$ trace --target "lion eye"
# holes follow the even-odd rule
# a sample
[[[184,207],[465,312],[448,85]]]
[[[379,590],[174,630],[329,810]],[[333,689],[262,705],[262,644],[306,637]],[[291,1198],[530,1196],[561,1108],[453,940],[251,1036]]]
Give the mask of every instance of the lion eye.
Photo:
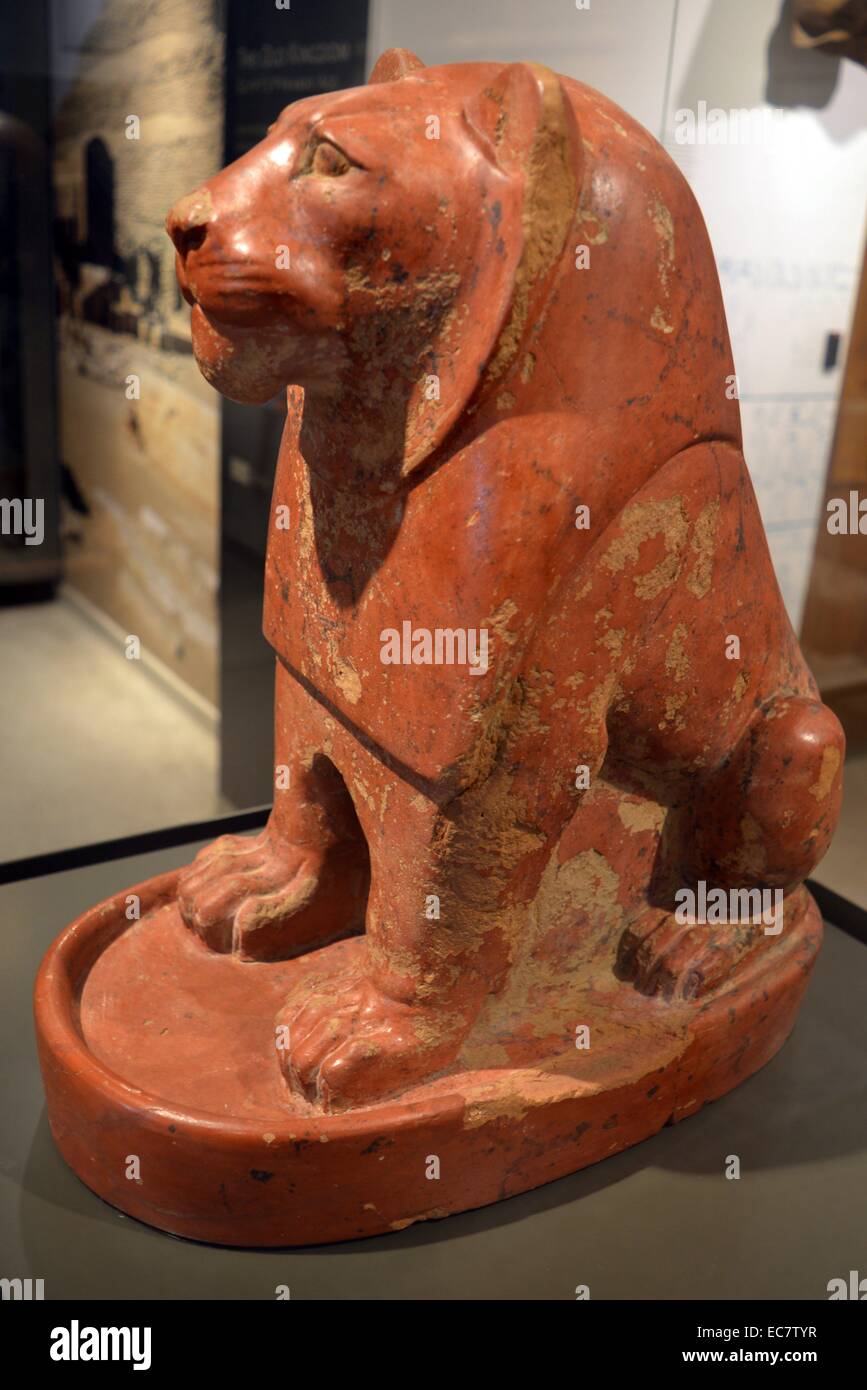
[[[352,167],[351,163],[342,151],[328,141],[321,141],[314,150],[310,166],[310,172],[315,175],[326,177],[338,177],[347,173]]]

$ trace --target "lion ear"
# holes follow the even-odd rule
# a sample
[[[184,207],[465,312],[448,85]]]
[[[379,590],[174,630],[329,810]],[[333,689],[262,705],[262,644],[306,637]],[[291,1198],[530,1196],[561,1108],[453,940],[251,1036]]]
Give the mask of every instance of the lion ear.
[[[384,52],[375,63],[368,80],[369,84],[395,81],[407,76],[420,69],[424,68],[424,63],[414,54],[408,50],[400,48],[393,48]]]
[[[489,158],[505,170],[525,163],[529,152],[544,146],[549,156],[558,148],[561,160],[571,145],[572,162],[581,162],[581,147],[574,113],[557,75],[542,65],[529,62],[518,62],[502,68],[491,82],[467,103],[464,114],[471,129]]]
[[[521,216],[518,224],[522,245],[514,280],[515,287],[510,318],[500,336],[498,346],[485,374],[489,382],[502,376],[515,357],[526,323],[532,321],[552,282],[576,214],[584,171],[584,149],[578,122],[569,93],[556,74],[534,63],[515,63],[504,68],[464,106],[463,114],[472,136],[487,159],[513,184],[522,188]]]

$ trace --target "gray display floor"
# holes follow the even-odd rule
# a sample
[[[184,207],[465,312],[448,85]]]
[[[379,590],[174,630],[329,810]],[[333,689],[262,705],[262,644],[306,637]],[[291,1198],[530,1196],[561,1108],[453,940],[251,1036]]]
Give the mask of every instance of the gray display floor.
[[[91,1194],[65,1166],[50,1140],[34,1043],[31,1007],[32,985],[41,955],[61,928],[83,909],[128,885],[189,861],[198,846],[187,846],[0,887],[2,935],[0,1202],[0,1277],[44,1279],[45,1299],[274,1299],[281,1285],[296,1299],[574,1299],[576,1286],[588,1285],[591,1299],[826,1299],[828,1281],[856,1270],[867,1277],[867,947],[830,925],[795,1033],[774,1061],[735,1092],[647,1142],[585,1171],[500,1204],[382,1237],[336,1246],[280,1251],[237,1251],[181,1241],[126,1219]],[[730,1155],[740,1159],[740,1179],[724,1176]]]

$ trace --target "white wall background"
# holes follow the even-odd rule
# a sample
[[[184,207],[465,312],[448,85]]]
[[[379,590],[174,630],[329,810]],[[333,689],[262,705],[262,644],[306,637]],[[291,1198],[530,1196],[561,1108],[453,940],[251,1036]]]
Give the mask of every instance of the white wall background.
[[[793,51],[780,18],[783,0],[590,0],[590,9],[578,9],[571,0],[372,0],[370,61],[391,45],[411,48],[429,65],[458,61],[534,59],[603,91],[663,141],[691,184],[704,213],[717,258],[738,373],[747,460],[756,487],[777,572],[794,626],[800,625],[842,377],[847,332],[860,270],[867,198],[867,72],[852,62]],[[674,138],[676,111],[697,108],[701,100],[711,109],[783,110],[783,116],[769,121],[769,140],[735,145],[679,145]],[[822,370],[828,333],[844,334],[835,370]]]

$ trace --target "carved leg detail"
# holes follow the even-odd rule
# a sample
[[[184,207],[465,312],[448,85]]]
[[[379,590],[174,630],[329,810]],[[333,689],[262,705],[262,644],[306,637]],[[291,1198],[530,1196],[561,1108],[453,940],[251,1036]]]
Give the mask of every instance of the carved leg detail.
[[[321,742],[321,731],[307,707],[309,698],[278,664],[276,698],[276,762],[287,785],[276,787],[273,811],[264,830],[255,837],[224,836],[205,848],[180,878],[178,896],[184,920],[213,950],[234,953],[245,959],[283,959],[361,929],[369,874],[367,852],[346,787],[328,757],[309,751]]]

